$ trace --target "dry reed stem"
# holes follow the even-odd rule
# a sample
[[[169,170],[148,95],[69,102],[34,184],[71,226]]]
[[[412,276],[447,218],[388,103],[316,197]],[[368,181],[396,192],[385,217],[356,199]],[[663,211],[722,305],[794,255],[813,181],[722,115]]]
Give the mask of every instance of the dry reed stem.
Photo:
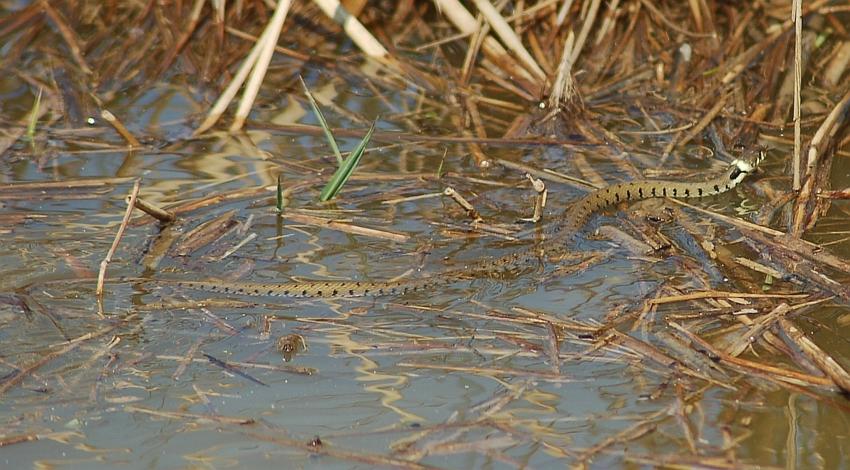
[[[827,378],[816,376],[739,358],[726,354],[698,336],[675,322],[668,322],[668,324],[694,342],[703,353],[708,355],[715,361],[729,365],[747,372],[754,373],[772,379],[793,384],[800,384],[809,386],[826,387],[830,388],[834,386],[833,381]]]
[[[818,366],[835,384],[835,385],[846,393],[850,393],[850,374],[834,359],[813,342],[789,320],[781,317],[778,321],[778,325],[787,338],[791,340],[792,345],[798,347],[806,357]]]
[[[836,104],[821,124],[810,141],[807,154],[806,171],[806,177],[795,206],[794,215],[790,233],[797,238],[801,237],[814,210],[815,195],[818,189],[815,173],[815,169],[828,146],[833,140],[838,130],[842,128],[847,119],[848,110],[850,110],[850,91],[847,91],[840,101]]]
[[[222,237],[238,224],[235,218],[237,211],[232,209],[211,220],[206,221],[183,235],[173,250],[176,255],[181,256],[187,256],[209,245]]]
[[[218,261],[222,261],[232,255],[242,247],[254,239],[258,236],[256,233],[251,233],[245,237],[235,245],[226,251],[222,255],[217,258]]]
[[[242,368],[248,368],[290,373],[300,375],[313,375],[317,373],[316,369],[309,367],[304,367],[274,364],[264,364],[252,362],[228,361],[228,364]],[[211,362],[206,358],[194,358],[188,359],[184,356],[166,355],[157,354],[155,359],[174,361],[181,363],[187,360],[193,363],[198,363],[205,364]]]
[[[777,321],[783,316],[792,310],[789,305],[783,302],[770,312],[761,316],[755,321],[751,323],[749,328],[740,334],[737,339],[730,343],[726,348],[726,353],[735,357],[739,356],[760,339],[761,335],[765,332]]]
[[[667,18],[661,10],[660,10],[654,5],[652,0],[640,0],[642,6],[646,8],[664,24],[673,30],[683,35],[695,38],[711,38],[710,34],[695,33],[687,30],[678,25],[677,23]]]
[[[111,246],[105,258],[101,261],[98,275],[96,291],[96,296],[100,298],[103,296],[106,271],[108,265],[111,261],[130,219],[140,188],[140,184],[141,180],[137,178],[131,191],[124,216]]]
[[[284,219],[299,223],[335,230],[346,233],[361,235],[398,242],[405,242],[409,240],[409,236],[404,234],[354,225],[343,221],[295,213],[290,211],[284,215]]]
[[[203,0],[195,0],[190,13],[188,25],[184,27],[180,36],[176,42],[169,50],[165,58],[159,64],[156,72],[153,73],[154,76],[158,76],[168,69],[192,36],[196,29],[201,16],[202,8],[206,2]]]
[[[366,55],[380,60],[387,59],[389,54],[382,44],[358,21],[356,17],[347,12],[343,6],[336,0],[313,0],[313,3],[317,5],[325,14],[329,18],[340,24],[349,37]]]
[[[506,21],[488,0],[472,0],[476,7],[490,25],[493,30],[501,39],[504,43],[521,61],[535,76],[541,82],[545,81],[546,74],[523,45],[521,40]]]
[[[260,49],[252,71],[235,114],[233,122],[229,128],[229,132],[236,132],[242,128],[250,112],[263,81],[271,59],[292,0],[279,0],[271,19],[258,44]]]
[[[443,194],[451,199],[464,210],[467,216],[475,222],[479,222],[483,220],[480,215],[480,214],[471,203],[470,203],[452,187],[446,187],[443,192]]]
[[[654,298],[649,300],[650,304],[657,305],[701,299],[732,298],[769,298],[792,299],[803,299],[811,296],[808,294],[767,294],[739,292],[707,291],[680,295]]]
[[[236,425],[249,425],[254,424],[255,420],[249,417],[248,418],[228,417],[217,415],[207,414],[205,415],[185,412],[167,411],[152,409],[137,405],[126,405],[123,410],[130,413],[141,413],[171,420],[191,420],[200,423],[225,424]]]
[[[803,0],[792,0],[792,18],[795,28],[794,74],[794,90],[793,111],[794,133],[794,150],[792,163],[793,173],[793,178],[792,189],[798,192],[801,188],[801,94],[802,70],[802,4]]]
[[[529,378],[548,382],[561,383],[573,382],[574,380],[563,377],[560,373],[504,368],[489,367],[467,366],[443,364],[422,363],[406,361],[395,364],[399,367],[406,367],[420,369],[430,369],[457,372],[464,372],[482,375],[503,376]]]
[[[468,10],[457,0],[433,0],[439,12],[444,15],[456,28],[465,34],[473,35],[479,28],[478,23]],[[531,82],[537,82],[528,70],[516,63],[501,44],[495,39],[488,36],[483,39],[482,46],[484,53],[500,66],[506,67],[508,72]]]
[[[836,50],[835,54],[823,72],[823,78],[822,82],[824,87],[828,89],[833,89],[840,84],[841,78],[847,70],[850,65],[850,41],[841,41],[840,45]]]
[[[679,141],[673,140],[674,146],[683,147],[689,143],[703,132],[708,125],[713,121],[722,110],[726,103],[728,95],[722,95],[716,102],[693,127],[689,129],[687,134]],[[672,147],[668,150],[672,152]]]
[[[277,45],[275,45],[275,51],[285,56],[304,61],[306,61],[317,58],[307,54],[301,53],[297,51]],[[259,41],[259,37],[253,35],[229,26],[225,26],[225,31],[230,34],[238,38],[253,42]]]
[[[261,45],[264,44],[264,37],[270,33],[270,29],[266,28],[248,55],[243,61],[236,73],[208,113],[206,118],[193,133],[194,138],[204,133],[214,125],[224,113],[242,85],[256,62],[261,50]]]

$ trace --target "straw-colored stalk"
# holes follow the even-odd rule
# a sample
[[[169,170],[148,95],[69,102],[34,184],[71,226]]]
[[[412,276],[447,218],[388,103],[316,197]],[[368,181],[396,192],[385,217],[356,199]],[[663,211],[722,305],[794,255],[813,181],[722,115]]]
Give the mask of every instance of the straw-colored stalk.
[[[801,162],[802,158],[801,153],[801,102],[802,48],[802,0],[793,0],[792,7],[792,21],[794,21],[795,31],[794,79],[793,119],[794,123],[794,144],[793,167],[793,190],[797,191],[801,189]],[[814,163],[810,162],[809,171]]]
[[[389,53],[375,37],[352,15],[336,0],[313,0],[316,5],[330,18],[341,25],[343,29],[352,41],[367,55],[379,59],[383,59],[387,57]]]
[[[573,63],[571,59],[571,53],[574,49],[575,37],[573,31],[570,31],[565,42],[560,61],[557,69],[556,76],[549,99],[550,108],[556,108],[560,106],[564,103],[571,100],[575,93],[574,82],[572,78],[572,69]]]

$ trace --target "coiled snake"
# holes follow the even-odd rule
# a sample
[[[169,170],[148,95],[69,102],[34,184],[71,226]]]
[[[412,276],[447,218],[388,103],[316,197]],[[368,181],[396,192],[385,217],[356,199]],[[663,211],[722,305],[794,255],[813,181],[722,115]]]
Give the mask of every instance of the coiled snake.
[[[505,271],[534,265],[543,257],[554,257],[567,252],[567,245],[593,214],[620,202],[658,197],[691,198],[716,195],[730,190],[742,182],[749,174],[753,173],[760,162],[764,159],[765,153],[761,150],[754,158],[733,160],[723,174],[704,181],[684,182],[657,180],[643,180],[616,184],[595,190],[579,199],[568,208],[551,237],[539,246],[534,246],[500,257],[478,261],[461,268],[431,274],[426,277],[409,278],[396,281],[314,281],[275,283],[248,283],[221,281],[156,281],[184,288],[227,294],[300,298],[325,298],[396,295],[426,290],[480,276],[497,274]]]

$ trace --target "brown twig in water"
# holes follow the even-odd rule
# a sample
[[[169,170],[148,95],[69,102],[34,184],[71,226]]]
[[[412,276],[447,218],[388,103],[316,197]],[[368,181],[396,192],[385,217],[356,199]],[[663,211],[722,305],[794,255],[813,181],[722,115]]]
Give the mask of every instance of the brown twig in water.
[[[176,220],[176,215],[171,211],[162,208],[142,198],[137,198],[134,202],[134,206],[151,216],[164,223],[170,223]]]

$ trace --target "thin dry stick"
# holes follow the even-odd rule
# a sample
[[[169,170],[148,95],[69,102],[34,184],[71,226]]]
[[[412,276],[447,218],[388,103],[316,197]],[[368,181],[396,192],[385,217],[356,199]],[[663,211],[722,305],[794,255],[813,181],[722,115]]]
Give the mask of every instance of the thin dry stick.
[[[801,94],[802,54],[802,25],[801,21],[802,9],[802,0],[793,0],[792,7],[792,20],[795,24],[795,45],[794,68],[794,109],[793,113],[794,129],[793,181],[793,190],[798,191],[801,189],[801,177],[800,173],[801,169]]]
[[[129,221],[140,189],[140,179],[137,179],[132,189],[124,216],[115,238],[105,258],[100,264],[100,266],[97,283],[96,294],[98,297],[102,297],[106,271],[108,264],[112,259]]]
[[[240,130],[248,116],[258,93],[274,51],[274,47],[278,41],[279,35],[291,4],[291,0],[279,0],[269,24],[266,29],[269,34],[264,33],[261,37],[262,43],[258,43],[260,50],[254,67],[236,112],[234,120],[229,129],[232,132]]]
[[[705,115],[700,119],[696,125],[692,127],[682,139],[683,140],[676,142],[674,139],[674,146],[682,147],[688,144],[692,140],[702,133],[703,131],[714,119],[722,110],[726,103],[728,95],[723,95]]]
[[[849,90],[835,106],[827,117],[818,128],[811,140],[807,155],[807,168],[813,169],[825,146],[828,138],[833,138],[841,126],[840,124],[846,121],[845,117],[848,110],[850,110],[850,92]]]

